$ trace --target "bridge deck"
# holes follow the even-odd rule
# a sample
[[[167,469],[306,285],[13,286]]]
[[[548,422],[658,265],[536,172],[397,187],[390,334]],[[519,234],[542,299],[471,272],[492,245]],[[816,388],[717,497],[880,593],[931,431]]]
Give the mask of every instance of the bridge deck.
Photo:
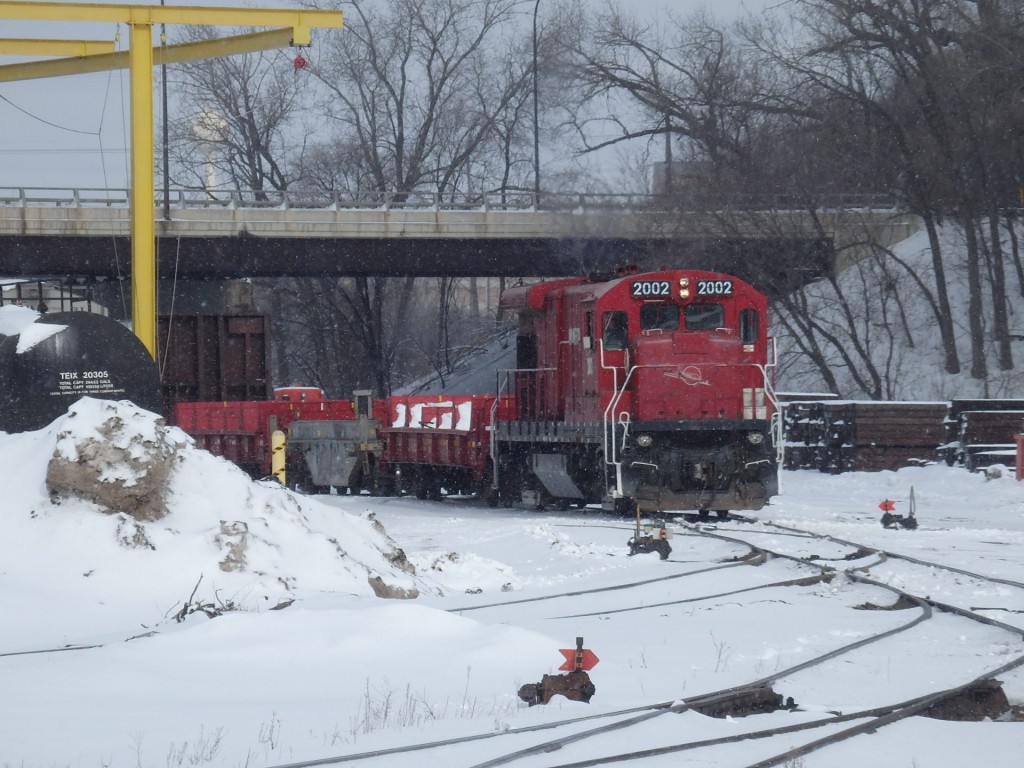
[[[253,193],[229,193],[219,199],[179,190],[155,211],[160,273],[199,278],[262,276],[354,275],[552,276],[581,274],[626,264],[712,267],[749,275],[751,262],[817,274],[828,267],[856,215],[856,238],[861,241],[866,220],[886,245],[906,237],[918,228],[916,219],[891,209],[839,209],[811,218],[805,211],[779,208],[734,210],[724,214],[674,210],[647,196],[545,195],[539,210],[529,196],[453,201],[432,197],[400,200],[344,199],[337,195],[279,193],[275,201],[253,199]],[[128,190],[39,190],[0,188],[0,274],[11,276],[66,274],[117,276],[126,273],[130,250]]]

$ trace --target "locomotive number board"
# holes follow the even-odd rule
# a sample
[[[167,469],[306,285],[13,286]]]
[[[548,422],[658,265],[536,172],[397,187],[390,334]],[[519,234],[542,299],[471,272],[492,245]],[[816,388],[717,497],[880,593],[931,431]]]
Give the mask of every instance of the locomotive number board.
[[[671,298],[672,292],[670,281],[658,280],[637,280],[632,283],[632,297],[641,299],[658,298]],[[720,297],[733,295],[733,282],[729,280],[710,280],[702,279],[696,281],[696,296],[711,296]]]
[[[662,297],[667,298],[671,297],[671,285],[669,281],[661,280],[638,280],[633,282],[632,287],[632,296],[635,298],[658,298]]]
[[[731,296],[733,293],[733,282],[730,280],[698,280],[696,286],[696,292],[698,296]]]

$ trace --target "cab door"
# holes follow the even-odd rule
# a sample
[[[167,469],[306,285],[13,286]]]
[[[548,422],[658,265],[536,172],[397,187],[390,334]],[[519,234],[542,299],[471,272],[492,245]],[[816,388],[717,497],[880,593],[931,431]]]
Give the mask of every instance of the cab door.
[[[575,422],[583,420],[585,394],[584,381],[586,368],[584,358],[583,340],[584,336],[584,314],[579,296],[569,296],[566,301],[566,329],[561,351],[561,367],[563,371],[563,390],[566,402],[566,421]]]
[[[597,321],[595,302],[589,301],[582,304],[581,329],[580,407],[582,420],[593,422],[601,419],[601,406],[598,392]]]

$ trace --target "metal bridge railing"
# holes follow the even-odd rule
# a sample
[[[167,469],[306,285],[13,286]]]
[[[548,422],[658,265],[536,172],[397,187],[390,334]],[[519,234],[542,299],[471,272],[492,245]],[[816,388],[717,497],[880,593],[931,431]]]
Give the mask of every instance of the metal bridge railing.
[[[748,211],[808,210],[808,199],[785,195],[723,195],[717,200],[702,200],[700,205],[680,197],[634,193],[545,192],[513,191],[450,195],[426,192],[396,193],[302,190],[212,190],[178,188],[169,190],[166,201],[163,190],[156,190],[156,207],[180,209],[197,208],[260,208],[341,210],[354,209],[374,210],[501,211],[554,211],[561,212],[690,210],[694,211],[723,210]],[[124,188],[0,187],[0,206],[128,208],[131,190]],[[852,209],[889,210],[897,207],[897,201],[892,195],[870,194],[830,195],[814,201],[820,209]]]

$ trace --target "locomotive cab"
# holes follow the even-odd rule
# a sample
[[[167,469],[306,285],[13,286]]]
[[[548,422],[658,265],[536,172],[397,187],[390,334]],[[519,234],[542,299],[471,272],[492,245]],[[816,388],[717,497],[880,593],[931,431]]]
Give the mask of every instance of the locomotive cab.
[[[634,497],[642,509],[686,508],[704,510],[759,509],[777,490],[777,443],[768,359],[768,340],[764,332],[765,298],[735,279],[700,274],[678,277],[675,289],[667,294],[661,285],[658,298],[642,298],[638,308],[639,332],[629,345],[633,360],[627,387],[633,394],[631,412],[618,415],[622,495]],[[641,294],[646,286],[633,284],[633,295]]]

